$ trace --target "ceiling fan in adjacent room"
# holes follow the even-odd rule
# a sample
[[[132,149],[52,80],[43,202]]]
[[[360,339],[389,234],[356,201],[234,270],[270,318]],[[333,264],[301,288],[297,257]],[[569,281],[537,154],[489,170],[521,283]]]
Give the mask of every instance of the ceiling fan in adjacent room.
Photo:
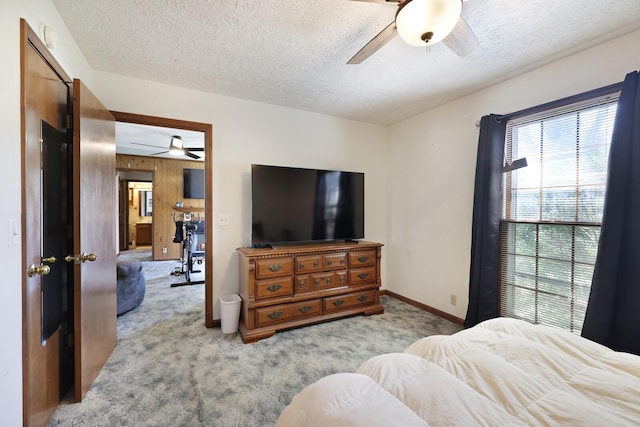
[[[193,147],[189,148],[184,146],[181,136],[175,135],[171,137],[171,138],[168,150],[152,154],[151,156],[161,155],[167,153],[178,156],[186,156],[197,160],[202,158],[192,152],[203,152],[205,148],[199,147]],[[132,142],[132,144],[150,146],[160,148],[156,146],[147,144]]]
[[[448,48],[461,57],[465,57],[479,47],[479,43],[475,35],[461,15],[463,0],[350,0],[371,3],[381,3],[385,4],[394,3],[398,4],[395,20],[384,29],[370,41],[348,61],[348,64],[360,64],[376,52],[398,34],[407,43],[413,46],[428,46],[443,41]]]

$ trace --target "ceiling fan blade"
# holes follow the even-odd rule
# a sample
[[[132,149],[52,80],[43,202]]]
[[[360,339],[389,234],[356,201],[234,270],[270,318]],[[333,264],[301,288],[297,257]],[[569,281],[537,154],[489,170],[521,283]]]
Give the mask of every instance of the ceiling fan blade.
[[[400,3],[405,0],[352,0],[350,1],[355,1],[373,3],[385,4],[392,3]]]
[[[473,32],[464,19],[460,17],[451,33],[443,40],[444,44],[461,58],[465,57],[480,47],[480,43]]]
[[[194,147],[190,148],[188,147],[184,147],[184,150],[189,151],[201,152],[204,151],[204,148],[200,147]]]
[[[158,149],[162,148],[164,147],[148,144],[133,142],[131,142],[131,144],[135,145],[139,145],[143,146],[152,147]]]
[[[162,151],[164,152],[153,153],[155,154],[150,154],[150,156],[153,156],[165,154],[169,152],[170,151]]]
[[[185,155],[194,159],[200,159],[201,157],[192,153],[191,153],[187,151],[185,151]]]
[[[395,21],[390,24],[371,40],[352,57],[346,64],[360,64],[376,52],[392,39],[397,33]]]

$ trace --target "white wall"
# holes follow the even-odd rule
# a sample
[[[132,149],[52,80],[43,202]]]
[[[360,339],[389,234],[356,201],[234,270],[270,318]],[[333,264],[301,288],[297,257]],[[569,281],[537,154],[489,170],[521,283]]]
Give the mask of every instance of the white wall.
[[[0,50],[2,58],[0,62],[0,137],[2,148],[2,181],[0,211],[0,255],[2,270],[0,318],[0,335],[2,339],[0,350],[0,424],[8,426],[22,426],[22,277],[21,244],[13,245],[9,238],[9,221],[16,221],[20,226],[21,210],[21,189],[19,185],[21,161],[20,147],[20,18],[24,18],[37,33],[41,23],[46,23],[57,32],[60,47],[53,52],[57,60],[70,75],[78,77],[90,83],[91,76],[88,64],[68,32],[52,3],[47,0],[0,0]]]
[[[228,97],[216,95],[99,71],[94,71],[93,91],[108,109],[147,115],[209,123],[213,124],[213,199],[214,219],[207,222],[213,225],[219,213],[229,214],[230,226],[214,226],[213,259],[214,318],[219,318],[219,306],[217,298],[225,294],[238,292],[238,256],[234,249],[250,244],[251,217],[250,208],[250,167],[252,163],[359,171],[365,173],[366,220],[365,238],[369,240],[386,243],[387,176],[386,172],[388,128],[380,126]],[[384,270],[385,255],[383,255],[383,283],[385,283]]]
[[[390,129],[389,200],[389,221],[387,247],[387,288],[402,295],[461,318],[465,317],[467,309],[473,199],[477,145],[479,130],[474,123],[488,113],[505,114],[622,81],[627,73],[640,68],[637,47],[640,43],[640,32],[636,32],[529,72],[393,125]],[[457,306],[450,305],[450,294],[457,294]]]

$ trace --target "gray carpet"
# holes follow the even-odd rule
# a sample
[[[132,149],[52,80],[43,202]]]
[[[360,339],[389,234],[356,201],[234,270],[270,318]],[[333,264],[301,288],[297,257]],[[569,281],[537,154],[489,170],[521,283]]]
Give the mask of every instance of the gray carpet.
[[[449,334],[461,330],[459,326],[389,297],[382,297],[385,314],[372,316],[358,316],[278,333],[273,337],[248,345],[243,344],[239,334],[223,335],[219,328],[209,329],[204,328],[204,285],[170,288],[169,282],[185,280],[168,274],[179,262],[150,262],[144,261],[143,265],[147,281],[147,291],[142,305],[118,318],[118,344],[82,403],[62,403],[50,421],[49,426],[273,426],[279,414],[298,391],[322,377],[337,372],[352,372],[365,360],[377,354],[401,351],[416,339],[433,334]]]

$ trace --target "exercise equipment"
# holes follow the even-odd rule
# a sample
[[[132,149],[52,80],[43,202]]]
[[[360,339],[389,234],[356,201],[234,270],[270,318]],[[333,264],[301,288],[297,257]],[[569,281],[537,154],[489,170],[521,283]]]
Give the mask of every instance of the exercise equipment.
[[[176,226],[176,232],[173,243],[181,243],[182,247],[180,263],[180,266],[175,268],[171,275],[179,275],[184,274],[185,278],[185,282],[179,283],[172,283],[171,287],[191,285],[204,283],[204,280],[191,280],[191,273],[200,273],[202,270],[194,270],[194,264],[203,264],[205,252],[205,221],[202,221],[199,214],[196,221],[191,213],[181,213],[181,220],[176,219],[176,215],[174,213],[174,222]]]

